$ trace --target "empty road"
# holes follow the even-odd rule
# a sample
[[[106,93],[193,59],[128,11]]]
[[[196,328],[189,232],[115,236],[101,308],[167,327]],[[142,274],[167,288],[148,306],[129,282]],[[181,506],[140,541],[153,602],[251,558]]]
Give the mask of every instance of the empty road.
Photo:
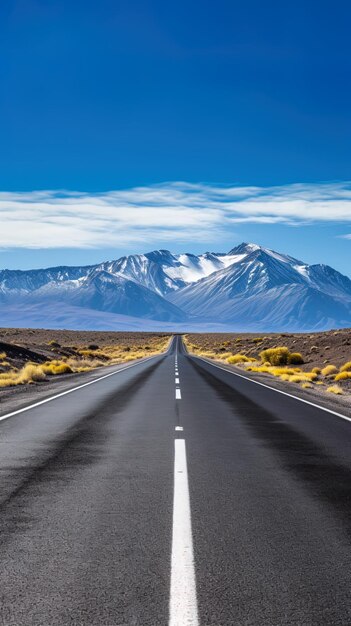
[[[0,426],[0,624],[7,626],[207,626],[351,625],[351,422],[246,379],[187,354],[180,337],[175,337],[168,352],[105,376],[100,369],[96,381],[7,417],[2,407]]]

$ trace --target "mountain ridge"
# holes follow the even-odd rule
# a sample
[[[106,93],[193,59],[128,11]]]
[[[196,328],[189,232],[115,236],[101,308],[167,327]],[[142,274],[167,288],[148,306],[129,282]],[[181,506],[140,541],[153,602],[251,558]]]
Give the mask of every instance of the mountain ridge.
[[[57,266],[44,269],[0,271],[0,326],[2,316],[7,326],[11,315],[5,315],[5,309],[13,311],[14,319],[19,319],[15,309],[43,306],[43,323],[45,319],[45,309],[49,318],[55,320],[55,301],[69,305],[71,325],[76,311],[77,319],[85,310],[85,320],[88,312],[99,312],[99,324],[106,313],[106,324],[113,323],[113,315],[140,319],[140,330],[146,320],[163,323],[203,328],[207,326],[216,327],[237,328],[267,331],[280,330],[312,330],[351,326],[351,279],[326,264],[307,264],[295,258],[255,244],[243,242],[226,253],[207,252],[200,255],[190,253],[176,254],[164,249],[127,256],[93,265],[79,266]],[[63,328],[65,316],[61,305],[58,323]],[[30,316],[24,316],[30,326]],[[37,307],[35,319],[38,324],[38,311]]]

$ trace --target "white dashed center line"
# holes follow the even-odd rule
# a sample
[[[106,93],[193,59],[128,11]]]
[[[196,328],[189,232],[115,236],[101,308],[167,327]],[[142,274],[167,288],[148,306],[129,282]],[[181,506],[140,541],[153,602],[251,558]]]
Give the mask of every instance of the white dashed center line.
[[[176,351],[175,359],[175,385],[179,385],[179,373],[177,359],[177,353]],[[176,387],[175,392],[175,398],[176,400],[180,400],[181,398],[181,391],[179,387]],[[177,351],[178,345],[178,344],[176,344],[176,349]]]
[[[175,439],[174,478],[173,519],[171,565],[171,575],[169,617],[169,626],[199,626],[198,616],[192,534],[191,523],[191,517],[185,439]]]

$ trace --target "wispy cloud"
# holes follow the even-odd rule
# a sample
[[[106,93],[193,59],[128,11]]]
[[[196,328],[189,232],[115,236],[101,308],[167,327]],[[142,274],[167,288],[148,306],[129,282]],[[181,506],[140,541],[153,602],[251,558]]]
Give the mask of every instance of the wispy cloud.
[[[64,247],[83,248],[124,246],[136,243],[175,241],[212,241],[228,232],[231,225],[246,223],[269,224],[282,223],[295,226],[315,222],[338,222],[351,223],[351,183],[295,184],[268,188],[256,187],[225,186],[175,182],[145,187],[140,187],[95,194],[63,191],[36,191],[23,193],[0,192],[0,247],[53,248]]]

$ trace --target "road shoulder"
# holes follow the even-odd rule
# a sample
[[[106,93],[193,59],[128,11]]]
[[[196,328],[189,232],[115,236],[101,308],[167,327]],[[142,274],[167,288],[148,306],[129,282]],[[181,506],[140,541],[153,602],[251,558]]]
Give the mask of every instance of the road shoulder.
[[[216,367],[247,379],[253,381],[311,403],[313,403],[321,407],[341,414],[351,418],[351,401],[350,397],[344,396],[336,396],[331,394],[327,395],[326,392],[320,392],[313,389],[303,389],[298,384],[285,382],[267,374],[254,374],[236,366],[206,358],[197,356],[189,353],[192,357],[210,364]]]
[[[69,374],[65,374],[38,382],[19,386],[4,388],[0,389],[0,417],[8,413],[22,409],[33,404],[88,383],[101,378],[112,373],[122,371],[132,366],[146,362],[151,358],[163,357],[163,353],[155,356],[110,366],[100,367],[87,372]]]

